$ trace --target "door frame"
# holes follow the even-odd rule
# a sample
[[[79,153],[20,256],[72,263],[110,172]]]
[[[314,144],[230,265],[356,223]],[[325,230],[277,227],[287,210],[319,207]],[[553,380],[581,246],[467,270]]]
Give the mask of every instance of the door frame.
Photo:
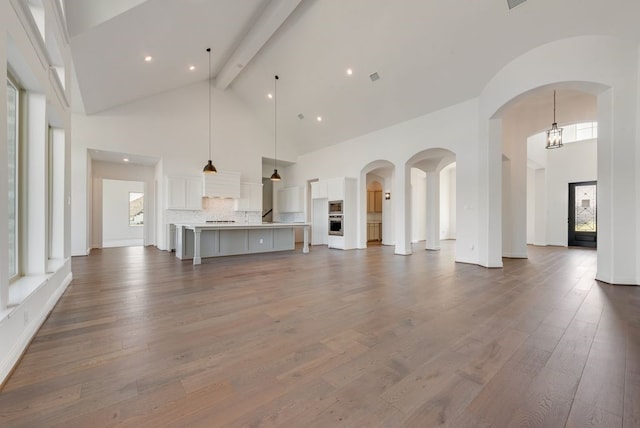
[[[568,246],[597,247],[597,198],[597,181],[586,181],[582,182],[568,183],[569,200],[568,213],[568,238],[567,242]],[[594,185],[596,186],[596,211],[595,215],[596,219],[596,232],[575,232],[575,186]]]

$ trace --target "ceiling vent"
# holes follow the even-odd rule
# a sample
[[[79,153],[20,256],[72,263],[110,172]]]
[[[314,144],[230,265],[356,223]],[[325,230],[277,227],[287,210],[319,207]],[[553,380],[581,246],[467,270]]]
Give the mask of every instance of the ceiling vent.
[[[297,116],[300,120],[304,119],[304,115],[301,113],[300,112]]]
[[[507,0],[508,5],[509,9],[512,9],[517,6],[525,2],[527,0]]]
[[[380,79],[380,74],[379,76],[378,72],[375,72],[371,74],[370,73],[369,77],[372,82],[374,82]]]

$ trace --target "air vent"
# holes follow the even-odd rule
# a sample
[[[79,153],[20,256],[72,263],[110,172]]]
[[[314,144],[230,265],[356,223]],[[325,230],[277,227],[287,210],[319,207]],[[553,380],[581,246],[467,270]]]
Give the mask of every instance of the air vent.
[[[507,0],[508,5],[509,9],[512,9],[517,6],[525,2],[527,0]]]
[[[374,82],[380,79],[380,74],[379,76],[378,72],[375,72],[371,74],[370,73],[369,77],[372,82]]]
[[[300,120],[304,119],[304,115],[301,113],[300,112],[297,116]]]

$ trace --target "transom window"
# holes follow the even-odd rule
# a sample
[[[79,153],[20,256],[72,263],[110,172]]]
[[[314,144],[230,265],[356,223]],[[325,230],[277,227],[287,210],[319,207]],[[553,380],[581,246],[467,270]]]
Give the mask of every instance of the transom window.
[[[597,138],[598,122],[582,122],[568,125],[562,125],[563,131],[563,144],[571,143],[589,140]],[[543,141],[546,137],[546,131],[539,134]],[[532,137],[538,137],[538,134],[537,134]]]

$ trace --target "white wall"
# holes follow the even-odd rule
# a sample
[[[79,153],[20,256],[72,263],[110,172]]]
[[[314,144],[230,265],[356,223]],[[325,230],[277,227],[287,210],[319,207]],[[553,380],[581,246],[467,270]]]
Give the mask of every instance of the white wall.
[[[443,169],[440,173],[440,239],[456,239],[456,164],[454,163]]]
[[[145,193],[145,189],[144,182],[117,180],[103,179],[102,188],[103,201],[102,206],[102,211],[103,229],[102,234],[103,246],[113,245],[114,243],[108,241],[139,241],[138,246],[144,243],[144,226],[131,226],[129,223],[129,197],[130,192]]]
[[[287,185],[300,185],[311,177],[323,179],[345,176],[350,177],[360,177],[363,168],[381,159],[388,161],[393,168],[393,178],[385,179],[384,188],[391,191],[391,200],[387,201],[391,209],[384,207],[383,222],[385,226],[383,237],[393,237],[397,254],[410,254],[410,237],[398,236],[411,228],[406,219],[410,211],[403,194],[405,187],[410,190],[410,181],[405,179],[406,162],[416,154],[431,148],[444,148],[456,154],[457,168],[457,190],[456,195],[458,210],[457,223],[456,260],[474,263],[478,262],[476,250],[477,246],[477,161],[474,143],[477,139],[477,99],[469,101],[423,116],[301,156],[296,164],[287,168],[284,175]],[[386,214],[393,215],[395,230],[387,231]],[[363,183],[358,185],[361,193],[366,187]],[[366,212],[361,217],[360,223],[366,220]]]
[[[69,209],[70,157],[70,129],[69,92],[64,90],[66,82],[61,82],[54,66],[69,67],[71,60],[68,41],[57,23],[56,2],[44,1],[42,11],[48,24],[47,37],[50,43],[45,43],[29,11],[28,2],[10,0],[0,2],[0,74],[6,76],[9,68],[25,93],[24,99],[32,107],[26,115],[23,130],[29,130],[20,142],[29,144],[23,149],[22,160],[27,167],[19,179],[22,185],[21,206],[22,236],[20,240],[23,275],[9,285],[8,278],[8,247],[0,244],[0,384],[2,384],[71,280],[69,235],[70,231]],[[7,90],[1,90],[0,96],[0,200],[0,242],[7,243],[8,221],[7,124],[6,118]],[[65,242],[56,242],[55,258],[48,254],[49,221],[47,208],[48,174],[48,153],[51,142],[47,140],[49,126],[55,128],[54,169],[54,186],[63,186],[55,189],[52,218],[56,239]],[[53,41],[57,47],[55,53],[49,49]]]
[[[425,241],[426,239],[427,205],[427,192],[426,173],[416,168],[411,168],[411,200],[412,206],[411,210],[412,228],[412,242]]]
[[[640,218],[637,214],[637,172],[640,167],[637,154],[638,134],[636,127],[638,119],[638,44],[604,36],[581,36],[552,42],[534,49],[511,62],[495,75],[487,85],[480,98],[481,126],[487,122],[501,126],[501,110],[523,94],[541,87],[552,85],[569,87],[596,95],[598,102],[598,168],[599,205],[598,266],[597,279],[610,283],[621,284],[640,284],[640,273],[636,267],[640,243],[627,237],[637,236]],[[480,199],[489,201],[480,213],[480,222],[490,226],[479,230],[480,235],[488,234],[488,247],[482,249],[492,260],[500,249],[501,241],[490,237],[500,227],[494,223],[501,218],[501,200],[490,193],[498,188],[500,177],[492,171],[499,170],[501,148],[494,143],[500,140],[502,132],[498,127],[481,132],[480,153],[486,153],[487,162],[480,162]]]
[[[568,183],[597,180],[597,142],[592,140],[576,143],[566,144],[560,149],[550,150],[547,161],[546,204],[547,208],[546,229],[547,245],[567,246]]]
[[[73,162],[73,222],[75,226],[73,233],[73,254],[86,254],[86,248],[90,246],[90,235],[82,232],[91,224],[91,214],[86,212],[87,200],[86,183],[91,176],[84,163],[88,149],[94,149],[150,156],[162,159],[162,175],[200,176],[202,169],[208,158],[208,133],[207,82],[202,82],[124,105],[90,116],[73,114]],[[273,138],[231,91],[214,90],[214,107],[212,156],[214,164],[219,171],[239,171],[243,182],[260,183],[262,178],[262,157],[273,152]],[[157,216],[161,221],[157,228],[153,242],[164,243],[161,211]],[[279,155],[286,159],[294,156],[286,146],[279,149]],[[158,204],[158,210],[162,211],[162,204]],[[164,189],[160,184],[161,196]]]
[[[519,159],[511,175],[515,181],[526,180],[525,187],[520,181],[519,188],[509,189],[516,194],[517,199],[511,199],[511,209],[508,213],[510,220],[515,219],[511,230],[505,231],[505,239],[512,248],[526,255],[525,242],[537,245],[560,245],[556,234],[549,243],[547,220],[552,220],[547,214],[547,207],[558,209],[549,205],[546,190],[547,185],[535,185],[538,180],[547,181],[546,170],[549,166],[549,160],[564,156],[555,154],[563,151],[572,144],[557,150],[549,150],[545,149],[546,137],[542,131],[550,128],[549,113],[553,109],[551,93],[547,91],[549,96],[541,99],[538,95],[521,97],[516,105],[509,107],[503,118],[505,125],[505,138],[503,142],[503,152]],[[597,99],[592,94],[570,90],[560,90],[558,94],[558,104],[561,120],[560,125],[597,120]],[[574,162],[569,162],[560,167],[568,172],[573,171],[577,164],[582,164],[586,161],[580,150]],[[523,226],[522,217],[526,205],[526,236],[513,229],[521,231]],[[523,186],[526,190],[526,202],[520,193]],[[560,183],[554,183],[552,189],[557,189]],[[589,159],[596,159],[595,151]],[[553,221],[557,221],[558,216],[554,214]],[[521,158],[526,152],[526,160]],[[593,175],[595,180],[596,173],[593,169]],[[521,149],[527,150],[522,154]],[[566,216],[562,221],[566,222]]]

